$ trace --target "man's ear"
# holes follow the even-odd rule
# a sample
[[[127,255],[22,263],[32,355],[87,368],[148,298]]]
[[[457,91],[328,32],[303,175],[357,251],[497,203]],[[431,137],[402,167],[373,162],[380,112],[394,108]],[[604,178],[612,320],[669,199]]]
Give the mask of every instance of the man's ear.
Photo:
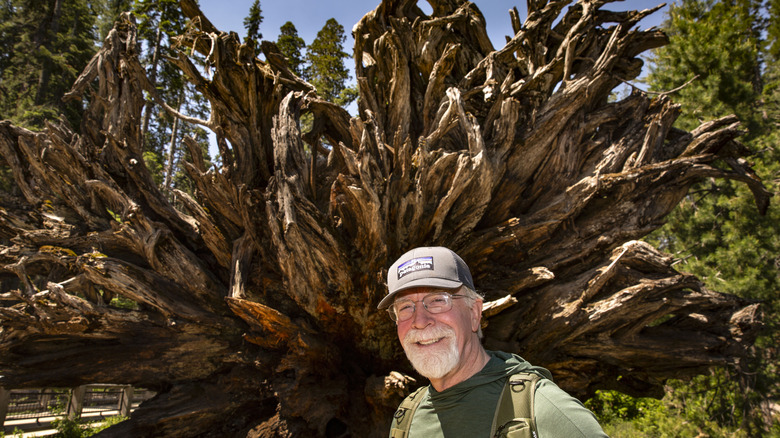
[[[481,322],[483,305],[483,299],[477,299],[471,307],[472,325],[472,331],[476,333],[479,331]]]

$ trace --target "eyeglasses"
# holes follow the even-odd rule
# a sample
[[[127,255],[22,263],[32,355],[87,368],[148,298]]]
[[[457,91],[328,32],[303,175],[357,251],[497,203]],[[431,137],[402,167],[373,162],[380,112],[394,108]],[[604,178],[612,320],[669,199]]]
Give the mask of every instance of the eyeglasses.
[[[452,307],[452,299],[464,297],[464,295],[455,295],[445,292],[433,293],[427,295],[421,300],[415,301],[403,298],[395,301],[387,310],[392,320],[398,323],[408,320],[415,314],[415,307],[417,302],[422,302],[424,308],[431,314],[438,314],[448,312]]]

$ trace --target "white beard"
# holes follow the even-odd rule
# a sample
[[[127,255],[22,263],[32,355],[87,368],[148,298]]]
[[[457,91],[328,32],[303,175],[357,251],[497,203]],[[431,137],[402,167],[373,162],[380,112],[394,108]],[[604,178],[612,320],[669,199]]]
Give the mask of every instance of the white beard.
[[[447,326],[439,326],[421,330],[411,329],[404,338],[402,345],[408,358],[416,370],[423,376],[429,379],[438,379],[443,377],[455,368],[458,364],[460,355],[457,346],[456,332]],[[441,338],[440,346],[423,348],[416,342],[435,340]]]

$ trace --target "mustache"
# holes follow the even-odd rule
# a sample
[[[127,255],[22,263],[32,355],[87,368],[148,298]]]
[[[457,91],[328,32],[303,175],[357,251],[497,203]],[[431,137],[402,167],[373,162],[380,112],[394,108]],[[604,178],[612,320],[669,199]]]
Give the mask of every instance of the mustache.
[[[421,341],[425,341],[448,337],[455,337],[455,333],[452,328],[444,326],[437,326],[433,327],[428,327],[422,330],[416,329],[412,329],[407,332],[404,338],[404,344],[413,344]]]

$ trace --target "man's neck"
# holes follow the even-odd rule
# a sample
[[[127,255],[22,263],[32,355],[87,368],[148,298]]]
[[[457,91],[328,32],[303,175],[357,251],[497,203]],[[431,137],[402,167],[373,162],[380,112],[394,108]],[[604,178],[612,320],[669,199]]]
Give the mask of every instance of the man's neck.
[[[457,384],[466,380],[481,371],[491,358],[480,344],[477,344],[477,347],[470,351],[464,353],[461,357],[459,363],[451,372],[439,379],[429,379],[434,389],[438,392],[443,391]]]

